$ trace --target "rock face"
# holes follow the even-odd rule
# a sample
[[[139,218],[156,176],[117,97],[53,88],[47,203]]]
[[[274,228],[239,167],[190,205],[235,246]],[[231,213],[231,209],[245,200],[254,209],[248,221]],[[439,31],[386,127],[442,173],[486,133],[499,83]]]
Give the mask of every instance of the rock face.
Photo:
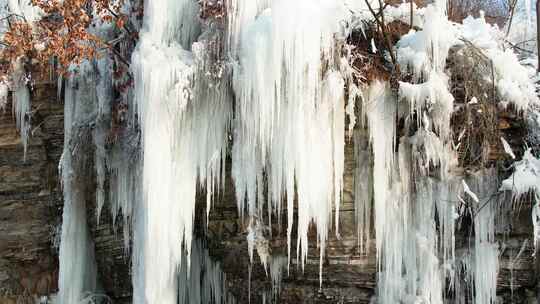
[[[10,105],[0,113],[0,303],[32,303],[35,296],[47,295],[56,291],[58,266],[57,253],[54,248],[61,207],[61,190],[58,178],[58,162],[62,151],[63,141],[63,104],[56,98],[56,87],[50,81],[40,80],[33,85],[32,98],[32,136],[29,143],[26,161],[23,160],[23,147],[12,114]]]
[[[205,195],[200,193],[196,221],[199,236],[205,238],[211,256],[219,262],[227,278],[227,285],[239,303],[261,303],[275,298],[276,303],[369,303],[375,292],[377,269],[374,240],[370,241],[370,250],[363,254],[359,253],[354,206],[354,169],[356,165],[351,141],[346,147],[344,186],[344,201],[340,211],[340,239],[332,231],[322,269],[323,284],[319,286],[319,258],[313,230],[307,264],[303,267],[296,263],[294,230],[290,269],[287,275],[286,218],[282,219],[281,230],[273,218],[272,231],[269,241],[271,252],[270,267],[267,274],[255,252],[252,264],[248,254],[246,237],[248,222],[238,216],[232,179],[227,178],[225,189],[217,198],[206,222]],[[58,179],[58,163],[62,149],[63,131],[63,105],[56,97],[56,88],[44,80],[33,87],[32,120],[33,130],[26,161],[23,161],[23,149],[9,108],[0,117],[0,303],[30,303],[36,296],[54,293],[57,288],[57,253],[54,248],[61,211],[61,190]],[[501,208],[508,213],[503,216],[509,220],[506,232],[498,235],[500,249],[498,288],[501,303],[532,303],[536,297],[539,273],[533,254],[531,214],[530,205],[524,204],[518,208]],[[94,240],[100,280],[104,290],[115,303],[130,303],[131,283],[129,252],[124,246],[120,227],[114,227],[106,204],[98,224],[94,211],[89,213],[89,222]],[[468,228],[465,220],[458,233],[456,243],[458,255],[469,250]],[[282,281],[280,290],[272,289],[272,278],[281,273]]]

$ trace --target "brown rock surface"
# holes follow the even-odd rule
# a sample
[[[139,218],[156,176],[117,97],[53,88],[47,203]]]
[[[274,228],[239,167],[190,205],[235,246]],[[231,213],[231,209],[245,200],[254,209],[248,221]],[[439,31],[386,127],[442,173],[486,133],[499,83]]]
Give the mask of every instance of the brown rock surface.
[[[28,300],[35,296],[49,294],[57,290],[57,253],[53,246],[60,217],[61,201],[61,191],[58,179],[58,162],[62,151],[63,135],[63,104],[56,99],[56,87],[45,80],[34,84],[32,92],[32,134],[29,143],[26,161],[23,160],[23,147],[15,124],[10,105],[0,114],[0,303],[8,303]]]

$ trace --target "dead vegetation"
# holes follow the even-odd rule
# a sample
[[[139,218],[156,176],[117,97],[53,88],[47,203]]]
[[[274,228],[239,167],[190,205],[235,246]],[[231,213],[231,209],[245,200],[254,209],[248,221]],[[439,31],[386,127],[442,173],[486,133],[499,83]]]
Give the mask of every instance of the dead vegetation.
[[[501,107],[500,98],[495,87],[496,82],[492,63],[482,50],[469,41],[463,40],[464,47],[455,48],[450,51],[447,62],[446,68],[451,76],[450,83],[450,90],[454,97],[455,111],[452,117],[451,124],[453,128],[453,140],[458,153],[460,167],[471,169],[493,166],[501,162],[505,165],[510,161],[502,146],[501,137],[505,138],[510,144],[517,155],[523,154],[526,132],[525,120],[523,114],[518,112],[510,105],[506,108]],[[395,90],[397,86],[397,80],[408,81],[406,73],[399,73],[398,67],[394,66],[387,44],[394,45],[410,28],[409,24],[398,21],[382,26],[380,21],[366,24],[366,29],[353,33],[349,38],[348,43],[354,47],[352,59],[354,67],[363,75],[363,82],[368,84],[376,80],[389,81]],[[449,14],[453,14],[452,18],[462,20],[465,15],[465,9],[473,13],[488,8],[491,14],[502,13],[494,18],[487,16],[486,20],[491,23],[502,23],[507,17],[502,12],[509,7],[502,6],[492,7],[494,3],[469,0],[454,0],[449,2]],[[372,52],[372,40],[378,52]],[[419,5],[424,5],[423,1],[415,1]]]

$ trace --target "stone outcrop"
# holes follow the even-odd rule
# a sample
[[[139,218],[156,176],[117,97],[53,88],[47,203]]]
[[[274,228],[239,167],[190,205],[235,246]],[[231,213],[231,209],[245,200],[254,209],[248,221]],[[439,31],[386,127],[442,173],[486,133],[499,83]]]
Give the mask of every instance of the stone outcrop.
[[[57,290],[58,259],[55,245],[58,241],[57,234],[62,206],[61,201],[62,194],[58,178],[58,164],[63,144],[63,105],[57,97],[55,84],[46,80],[39,80],[33,84],[32,97],[32,127],[26,160],[23,159],[23,147],[12,114],[10,102],[4,111],[0,112],[0,303],[33,303],[34,297],[51,294]]]

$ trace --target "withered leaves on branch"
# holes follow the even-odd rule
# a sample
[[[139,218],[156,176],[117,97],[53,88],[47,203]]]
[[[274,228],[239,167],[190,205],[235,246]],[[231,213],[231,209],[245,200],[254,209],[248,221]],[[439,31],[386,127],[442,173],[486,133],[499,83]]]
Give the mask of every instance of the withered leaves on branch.
[[[43,18],[31,23],[22,16],[12,14],[4,18],[8,26],[1,42],[2,46],[0,52],[1,72],[5,74],[9,72],[12,67],[12,63],[21,58],[34,64],[43,65],[49,64],[51,58],[56,58],[58,72],[62,74],[66,73],[69,65],[99,56],[98,50],[113,47],[89,31],[93,17],[91,13],[103,21],[115,24],[119,29],[126,30],[127,16],[119,12],[123,1],[115,1],[114,4],[109,0],[31,0],[31,4],[43,10]]]

